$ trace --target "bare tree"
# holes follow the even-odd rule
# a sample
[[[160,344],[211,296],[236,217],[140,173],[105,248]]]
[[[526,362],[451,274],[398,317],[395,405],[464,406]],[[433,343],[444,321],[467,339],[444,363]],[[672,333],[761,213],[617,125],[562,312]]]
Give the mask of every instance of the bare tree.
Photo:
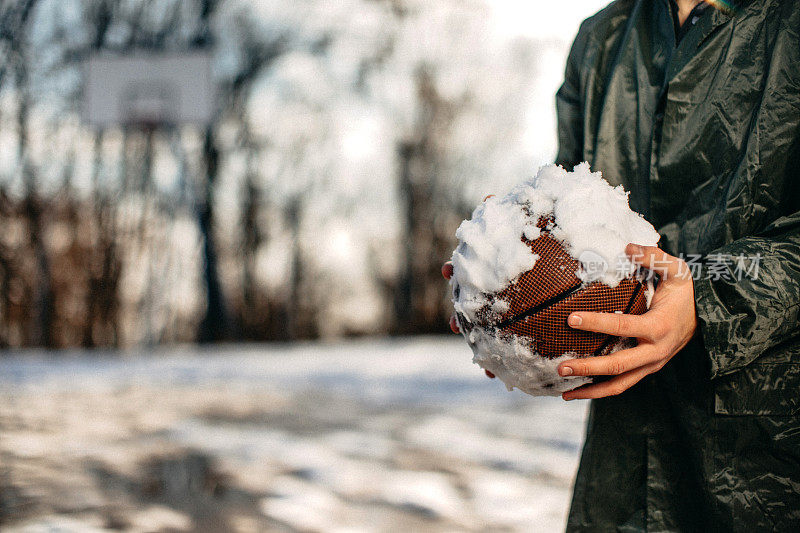
[[[35,256],[35,274],[33,278],[32,311],[29,342],[35,345],[51,347],[53,343],[51,326],[53,318],[53,297],[50,274],[50,265],[43,235],[45,223],[41,198],[37,186],[36,174],[29,157],[29,115],[32,103],[29,73],[30,56],[27,35],[35,2],[30,0],[21,4],[9,23],[16,24],[16,28],[10,28],[6,36],[10,40],[8,45],[10,53],[10,67],[13,71],[15,88],[17,96],[17,153],[18,169],[25,193],[25,211],[28,227],[30,244]]]
[[[441,281],[439,271],[443,257],[447,257],[452,246],[453,222],[459,220],[458,206],[450,197],[440,174],[447,164],[445,148],[450,127],[464,102],[446,100],[439,95],[435,82],[435,73],[429,65],[421,65],[416,74],[416,84],[419,109],[414,136],[400,142],[396,150],[399,162],[399,190],[403,216],[402,258],[400,271],[394,295],[395,331],[400,333],[440,331],[445,323],[448,312],[443,303],[445,286]]]

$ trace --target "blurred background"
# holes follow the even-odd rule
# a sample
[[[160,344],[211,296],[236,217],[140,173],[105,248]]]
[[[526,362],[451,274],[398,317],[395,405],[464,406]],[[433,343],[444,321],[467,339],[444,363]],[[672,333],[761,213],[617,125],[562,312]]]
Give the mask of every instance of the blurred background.
[[[581,21],[605,5],[605,0],[576,0],[566,4],[521,0],[0,0],[0,348],[0,528],[24,531],[500,530],[543,531],[562,528],[581,440],[585,406],[508,393],[473,367],[466,342],[445,337],[451,306],[439,268],[455,246],[454,230],[486,194],[505,192],[555,155],[555,92],[561,82],[568,49]]]

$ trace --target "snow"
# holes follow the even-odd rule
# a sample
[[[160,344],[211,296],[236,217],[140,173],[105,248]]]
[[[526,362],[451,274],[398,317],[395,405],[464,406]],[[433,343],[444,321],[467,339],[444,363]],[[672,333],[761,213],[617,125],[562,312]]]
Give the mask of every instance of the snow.
[[[580,355],[572,353],[553,358],[544,357],[534,351],[528,338],[478,326],[474,326],[466,335],[468,341],[473,350],[473,361],[484,369],[488,370],[507,385],[509,392],[515,388],[534,396],[557,396],[564,392],[591,382],[591,378],[580,376],[561,377],[557,371],[557,367],[562,362]]]
[[[575,273],[585,278],[588,258],[599,258],[609,266],[595,278],[613,287],[636,270],[625,253],[625,246],[631,242],[647,246],[655,246],[660,236],[650,223],[629,208],[627,193],[622,186],[611,187],[600,172],[591,172],[589,163],[581,163],[570,172],[557,165],[544,165],[534,178],[519,185],[503,198],[490,197],[476,208],[471,219],[463,222],[455,233],[460,242],[453,255],[454,275],[462,293],[455,301],[456,306],[464,306],[465,316],[474,320],[474,313],[469,313],[475,301],[484,299],[482,294],[500,291],[521,274],[533,267],[536,257],[520,237],[532,240],[541,234],[536,224],[540,216],[554,216],[556,224],[550,233],[563,243],[568,252],[585,267]]]
[[[61,516],[46,516],[10,527],[4,531],[11,533],[104,533],[110,530],[99,526],[90,521]]]
[[[191,528],[191,519],[184,514],[163,506],[153,505],[145,508],[135,514],[133,521],[134,527],[142,531],[153,531],[166,530],[189,531]]]
[[[517,189],[518,195],[538,208],[536,214],[554,213],[556,225],[551,234],[562,241],[572,256],[580,261],[584,268],[577,274],[586,281],[601,281],[613,287],[634,272],[635,268],[625,253],[625,248],[630,242],[646,246],[655,246],[660,237],[652,225],[639,214],[632,211],[629,206],[627,193],[622,186],[612,187],[602,177],[600,172],[591,172],[589,163],[581,163],[571,173],[556,165],[544,166],[529,186],[523,185]],[[595,254],[604,260],[609,267],[592,279],[586,279],[586,262],[587,252]]]
[[[452,260],[462,293],[461,297],[456,300],[457,305],[464,303],[468,305],[478,300],[482,300],[481,293],[498,292],[504,288],[521,273],[533,268],[537,258],[520,238],[528,226],[535,226],[536,220],[531,224],[531,218],[524,211],[524,206],[520,204],[512,196],[501,199],[494,197],[487,199],[475,209],[471,219],[463,222],[455,233],[460,243],[453,255]],[[458,311],[465,313],[470,319],[474,319],[474,313],[478,310],[468,307],[463,310],[457,307]]]
[[[202,503],[203,513],[221,512],[229,524],[250,524],[249,530],[389,531],[398,529],[439,531],[497,529],[512,531],[563,530],[584,429],[587,404],[506,392],[499,382],[488,379],[469,362],[463,340],[455,336],[256,346],[221,346],[208,351],[187,347],[164,348],[156,352],[126,352],[115,358],[99,352],[9,354],[0,361],[0,448],[4,470],[0,490],[11,488],[33,499],[3,526],[8,531],[104,531],[110,517],[123,517],[129,531],[202,529],[203,515],[169,501],[140,500],[120,487],[136,487],[142,465],[155,457],[175,457],[188,451],[210,457],[230,493],[243,495],[227,506],[224,499]],[[99,471],[106,471],[125,481],[112,491]],[[253,507],[241,510],[247,500]]]
[[[403,507],[409,506],[413,508],[422,509],[426,513],[445,518],[461,526],[466,526],[474,520],[466,503],[458,493],[458,489],[451,482],[448,475],[437,472],[402,471],[392,473],[387,481],[383,483],[380,491],[384,500],[393,504]]]
[[[470,220],[463,221],[456,233],[459,243],[452,257],[454,272],[451,280],[454,307],[460,319],[468,321],[472,327],[461,327],[474,351],[474,361],[500,378],[510,389],[517,388],[532,395],[557,395],[590,382],[588,378],[575,376],[563,378],[557,374],[558,364],[564,360],[585,354],[570,353],[554,358],[543,357],[535,352],[530,339],[485,327],[478,313],[490,309],[498,320],[508,303],[496,299],[494,295],[512,284],[519,276],[533,267],[538,258],[522,238],[533,240],[542,234],[536,224],[540,217],[554,217],[550,235],[560,241],[579,265],[575,275],[585,283],[602,282],[614,288],[622,279],[635,275],[636,268],[624,251],[629,242],[655,247],[660,236],[651,224],[629,208],[628,195],[622,186],[612,187],[599,172],[592,172],[588,163],[581,163],[570,172],[557,165],[542,166],[534,178],[520,184],[503,197],[489,197],[475,209]],[[648,284],[648,300],[652,291],[652,284]]]
[[[274,517],[302,531],[325,531],[330,530],[341,531],[344,525],[341,523],[348,513],[343,511],[344,503],[336,496],[308,482],[286,476],[276,479],[274,494],[262,500],[261,507],[264,514]]]

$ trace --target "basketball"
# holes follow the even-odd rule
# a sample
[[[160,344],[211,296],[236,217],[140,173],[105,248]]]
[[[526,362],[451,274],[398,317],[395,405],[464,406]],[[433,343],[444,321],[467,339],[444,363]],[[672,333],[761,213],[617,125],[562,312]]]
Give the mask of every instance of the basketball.
[[[534,179],[516,188],[504,198],[488,198],[475,211],[471,219],[462,223],[457,233],[459,244],[453,255],[452,293],[458,326],[473,350],[475,362],[505,382],[509,389],[516,388],[533,395],[556,395],[589,382],[590,377],[560,377],[555,369],[563,359],[606,355],[634,341],[598,333],[573,329],[566,324],[569,314],[576,311],[641,314],[647,310],[653,286],[647,273],[637,269],[623,252],[628,242],[654,246],[660,237],[648,222],[629,208],[627,195],[621,186],[613,187],[583,164],[568,172],[557,166],[543,167]]]

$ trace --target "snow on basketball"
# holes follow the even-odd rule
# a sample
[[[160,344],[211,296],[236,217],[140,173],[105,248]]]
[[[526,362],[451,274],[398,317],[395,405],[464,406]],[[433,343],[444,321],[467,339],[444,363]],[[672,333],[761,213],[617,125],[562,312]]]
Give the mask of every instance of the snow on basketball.
[[[493,373],[511,389],[516,388],[533,395],[556,395],[590,382],[591,378],[578,376],[560,377],[556,370],[559,363],[567,358],[606,355],[624,345],[625,340],[603,334],[572,329],[566,324],[567,316],[574,311],[598,311],[640,314],[646,311],[653,289],[627,257],[624,250],[629,242],[654,247],[660,237],[651,224],[630,209],[627,194],[621,186],[611,187],[598,172],[591,173],[588,163],[581,163],[571,173],[556,165],[543,166],[535,178],[518,186],[503,198],[490,197],[475,209],[471,219],[463,222],[455,233],[460,242],[452,257],[454,271],[451,280],[454,306],[459,327],[473,349],[474,362]]]

